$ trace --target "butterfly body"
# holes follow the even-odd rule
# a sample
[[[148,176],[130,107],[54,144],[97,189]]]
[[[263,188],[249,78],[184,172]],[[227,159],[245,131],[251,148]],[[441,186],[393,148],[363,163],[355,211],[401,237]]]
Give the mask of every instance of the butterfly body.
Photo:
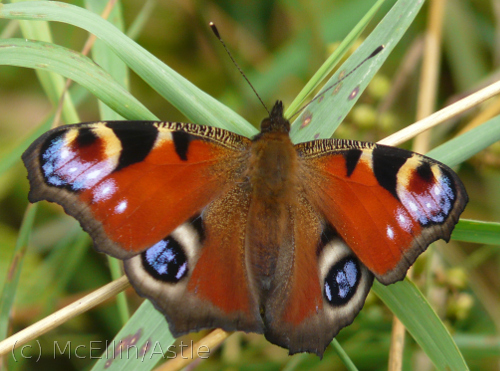
[[[124,260],[124,268],[132,284],[140,294],[150,299],[168,320],[171,332],[176,336],[205,328],[217,328],[262,333],[272,342],[288,349],[292,353],[307,351],[321,355],[339,330],[353,321],[363,304],[374,277],[386,285],[403,279],[408,268],[430,243],[441,238],[447,240],[467,202],[467,195],[461,181],[450,168],[434,160],[405,150],[356,141],[329,139],[293,144],[289,137],[290,124],[283,116],[283,105],[277,101],[268,119],[263,120],[260,133],[251,139],[221,129],[200,125],[162,122],[105,122],[73,125],[52,130],[33,143],[23,156],[31,186],[29,201],[48,200],[62,205],[67,213],[75,217],[92,237],[97,249]]]
[[[288,134],[289,126],[275,125],[268,130],[258,135],[254,138],[249,149],[249,157],[248,166],[244,174],[245,181],[240,185],[248,195],[250,201],[248,210],[245,245],[248,256],[248,265],[259,286],[266,292],[270,288],[279,255],[283,254],[282,249],[286,246],[285,242],[291,232],[289,221],[291,209],[297,197],[298,190],[298,160],[296,152]]]

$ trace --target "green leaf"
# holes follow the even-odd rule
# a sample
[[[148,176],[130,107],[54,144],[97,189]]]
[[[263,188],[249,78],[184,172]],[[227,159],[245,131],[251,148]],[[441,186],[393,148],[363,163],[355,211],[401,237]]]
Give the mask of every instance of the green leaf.
[[[453,339],[447,329],[418,288],[410,280],[406,279],[405,280],[388,286],[384,286],[377,281],[374,281],[373,290],[380,298],[402,322],[408,331],[432,361],[435,367],[439,370],[468,370],[468,367]]]
[[[159,360],[169,357],[173,357],[173,353],[180,357],[180,350],[175,347],[171,347],[175,340],[169,332],[167,323],[163,315],[154,308],[150,301],[146,300],[142,304],[123,328],[115,337],[106,350],[101,356],[100,360],[94,365],[93,370],[101,370],[106,369],[107,371],[120,370],[148,370],[153,368]]]
[[[341,346],[340,345],[338,341],[334,338],[331,344],[337,353],[337,354],[344,364],[349,371],[357,371],[358,369]]]
[[[483,124],[443,144],[428,152],[426,155],[442,162],[452,167],[457,165],[465,161],[477,153],[494,143],[500,140],[500,116],[496,116]]]
[[[412,1],[398,1],[363,43],[332,77],[325,85],[326,89],[338,81],[340,75],[353,71],[349,78],[341,82],[338,86],[324,94],[323,98],[318,99],[311,103],[299,116],[292,125],[291,136],[295,142],[320,138],[326,138],[330,137],[343,120],[366,87],[371,79],[382,65],[413,20],[424,2]],[[374,57],[367,61],[355,71],[352,70],[381,45],[384,45],[384,50]]]
[[[107,73],[90,59],[81,54],[56,45],[47,43],[20,39],[6,39],[0,41],[0,64],[46,70],[56,72],[77,82],[86,88],[106,104],[128,119],[146,119],[153,120],[158,119],[147,110],[145,106],[136,99]],[[0,7],[0,13],[7,7]]]
[[[30,236],[36,213],[37,205],[33,205],[26,210],[19,234],[14,251],[14,252],[5,282],[0,297],[0,339],[5,339],[8,331],[12,305],[13,305],[22,267],[22,263],[27,249],[29,237]]]
[[[335,51],[333,52],[299,93],[292,103],[285,112],[285,116],[288,117],[296,112],[302,105],[309,94],[321,84],[321,83],[333,69],[341,59],[353,45],[355,41],[359,38],[361,34],[380,7],[385,0],[378,0],[344,39]]]
[[[129,76],[128,69],[124,62],[105,44],[100,40],[95,40],[95,41],[92,47],[92,58],[98,65],[109,73],[115,81],[116,81],[126,89],[129,90]],[[98,102],[99,106],[100,118],[102,120],[123,120],[124,118],[109,107],[100,100]],[[118,2],[113,8],[108,18],[117,28],[123,32],[123,22],[120,3]],[[101,14],[108,4],[100,0],[86,0],[85,2],[87,8],[97,14]],[[112,277],[115,279],[119,277]]]
[[[484,244],[500,245],[500,223],[478,221],[461,219],[453,231],[451,238],[458,241],[469,242]]]
[[[36,73],[41,85],[47,96],[52,103],[54,107],[58,106],[61,97],[65,90],[65,82],[62,76],[56,72],[50,72],[38,69]],[[20,21],[19,23],[23,35],[25,39],[36,40],[51,43],[53,42],[50,28],[48,23],[43,21],[33,22]],[[67,123],[74,123],[79,121],[79,117],[69,94],[67,92],[64,97],[62,108],[62,119]],[[15,0],[11,3],[20,3],[20,0]]]
[[[228,129],[246,136],[250,136],[256,133],[256,129],[230,109],[196,87],[132,40],[122,33],[115,27],[97,15],[79,7],[54,1],[41,1],[39,2],[25,2],[17,4],[6,4],[0,7],[0,18],[14,19],[56,21],[74,25],[94,34],[121,58],[126,64],[163,97],[170,102],[195,123],[221,127]],[[141,118],[148,119],[148,114]],[[127,118],[131,117],[121,113]]]
[[[482,21],[474,19],[474,9],[468,2],[456,1],[450,1],[446,3],[446,16],[444,20],[443,34],[444,48],[451,72],[459,91],[472,88],[479,81],[487,76],[487,66],[489,62],[486,59],[486,54],[483,48],[483,36],[479,33],[476,23]]]

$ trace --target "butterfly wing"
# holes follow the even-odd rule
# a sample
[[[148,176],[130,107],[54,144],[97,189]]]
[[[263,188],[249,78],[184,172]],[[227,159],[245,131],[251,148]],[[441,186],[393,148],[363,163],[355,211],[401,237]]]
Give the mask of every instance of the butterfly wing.
[[[103,122],[65,126],[49,131],[32,144],[22,156],[27,169],[31,188],[29,195],[29,201],[48,200],[62,205],[66,212],[76,218],[91,236],[97,249],[122,259],[132,256],[152,246],[170,234],[177,227],[195,215],[210,202],[221,194],[240,176],[243,169],[245,154],[251,140],[221,129],[199,125],[162,122]]]
[[[292,232],[281,248],[276,270],[276,279],[264,305],[265,336],[272,342],[290,349],[290,353],[306,351],[321,355],[332,339],[341,329],[351,323],[362,307],[372,284],[374,274],[380,282],[387,284],[403,279],[408,268],[430,243],[441,238],[448,240],[452,230],[467,202],[467,195],[461,181],[450,168],[432,159],[405,150],[368,143],[332,139],[302,143],[295,146],[299,159],[299,183],[298,202],[287,206],[290,211],[288,230]]]
[[[245,228],[245,194],[233,185],[242,175],[250,140],[222,129],[190,124],[150,122],[103,122],[67,126],[55,129],[40,137],[22,156],[27,168],[31,187],[29,198],[32,203],[44,199],[61,204],[67,213],[75,217],[92,237],[97,249],[125,260],[125,268],[130,281],[140,294],[149,298],[167,317],[173,334],[177,336],[187,332],[208,328],[221,327],[227,330],[262,332],[262,321],[245,271],[240,234],[234,232]]]
[[[430,243],[439,239],[449,240],[452,231],[468,200],[464,186],[458,177],[449,167],[432,159],[406,150],[369,143],[345,140],[330,139],[297,144],[296,149],[301,159],[301,174],[307,187],[304,191],[311,202],[331,224],[364,265],[384,284],[389,284],[404,278],[407,270]]]
[[[299,352],[312,352],[321,357],[326,348],[341,329],[351,323],[362,308],[373,281],[373,276],[329,225],[305,198],[299,196],[298,202],[289,206],[290,213],[288,229],[290,233],[288,240],[284,242],[280,252],[275,274],[275,280],[264,304],[265,335],[268,340],[283,347],[288,348],[291,354]]]
[[[221,328],[227,331],[263,332],[263,323],[259,313],[258,295],[246,268],[245,249],[245,234],[249,194],[237,185],[208,205],[199,216],[191,222],[183,225],[155,246],[124,262],[126,272],[135,289],[142,295],[150,299],[167,318],[171,332],[176,336],[206,328]]]

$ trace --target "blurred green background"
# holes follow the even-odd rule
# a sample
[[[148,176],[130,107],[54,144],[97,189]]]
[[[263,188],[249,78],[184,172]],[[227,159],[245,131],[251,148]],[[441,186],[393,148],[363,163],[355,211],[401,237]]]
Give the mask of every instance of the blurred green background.
[[[230,50],[266,104],[270,106],[279,98],[288,106],[311,76],[374,3],[370,0],[268,1],[139,1],[119,1],[113,15],[138,43],[191,82],[257,126],[266,113],[210,31],[208,21],[214,21]],[[471,369],[478,370],[500,370],[500,250],[498,245],[453,242],[448,245],[439,245],[420,257],[415,265],[415,280],[451,332]],[[9,333],[14,333],[110,281],[108,260],[93,250],[89,239],[80,237],[78,224],[55,205],[44,202],[40,205],[22,268]],[[25,170],[20,161],[5,161],[30,133],[51,117],[55,109],[43,91],[33,70],[0,65],[0,286],[4,282],[27,204],[28,185]],[[435,109],[441,108],[497,80],[500,60],[500,2],[493,0],[447,0],[444,16],[443,35]],[[414,122],[419,90],[424,35],[429,25],[429,4],[425,4],[417,18],[336,133],[336,137],[376,141]],[[261,335],[237,333],[231,336],[211,358],[196,365],[201,369],[337,369],[346,368],[333,349],[328,348],[321,363],[316,356],[302,354],[288,357],[286,351],[270,344]],[[352,325],[341,331],[337,339],[357,367],[363,370],[387,370],[392,318],[392,313],[371,293],[365,306]],[[485,221],[498,221],[500,217],[500,145],[496,143],[461,165],[459,173],[469,193],[470,201],[463,217]],[[123,325],[115,301],[109,301],[41,337],[41,344],[71,341],[75,344],[111,340]],[[430,140],[431,148],[451,138],[462,130],[497,115],[500,103],[493,99],[433,130]],[[129,73],[130,92],[161,120],[186,121],[185,117],[132,72]],[[87,369],[93,366],[86,347],[82,352],[83,358],[54,357],[50,348],[37,363],[4,357],[3,366],[12,369]],[[80,52],[88,36],[85,31],[63,23],[49,23],[55,43]],[[74,84],[71,89],[81,121],[99,120],[97,99]],[[404,353],[403,369],[433,369],[424,354],[408,335]],[[1,38],[23,38],[18,22],[0,19]],[[367,36],[394,3],[387,0],[362,35]],[[143,300],[130,289],[125,295],[132,310]],[[79,6],[85,6],[84,1],[68,1]]]

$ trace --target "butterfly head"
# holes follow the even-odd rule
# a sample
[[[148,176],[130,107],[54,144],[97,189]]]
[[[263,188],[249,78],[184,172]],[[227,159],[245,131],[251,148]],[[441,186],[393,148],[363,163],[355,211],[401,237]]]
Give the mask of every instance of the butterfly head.
[[[277,100],[271,111],[270,116],[264,119],[261,123],[261,133],[276,132],[289,133],[290,129],[290,124],[288,120],[283,116],[283,105],[282,101]]]

